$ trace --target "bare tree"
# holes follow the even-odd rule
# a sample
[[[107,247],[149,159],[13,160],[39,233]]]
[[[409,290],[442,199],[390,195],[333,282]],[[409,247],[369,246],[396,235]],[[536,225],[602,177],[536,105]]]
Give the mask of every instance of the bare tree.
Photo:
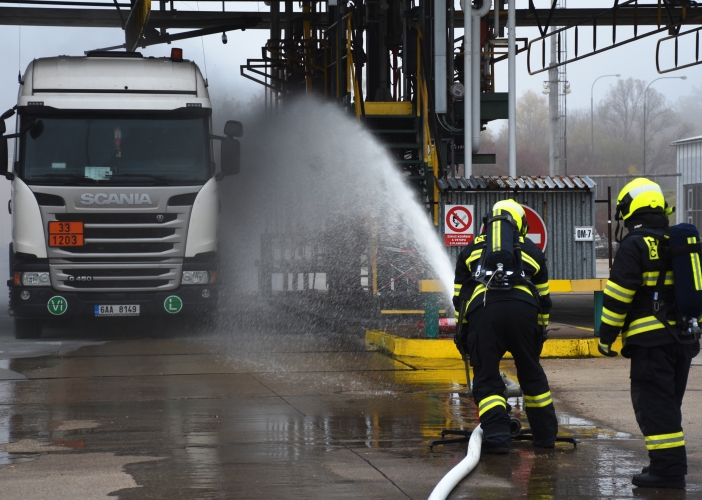
[[[618,82],[611,87],[596,109],[594,136],[595,140],[594,163],[591,148],[590,121],[590,109],[570,109],[568,117],[568,173],[573,174],[635,174],[643,172],[643,117],[644,95],[649,82],[630,78]],[[701,134],[702,130],[702,87],[698,87],[688,99],[679,99],[677,109],[656,89],[648,88],[646,103],[646,141],[647,173],[674,172],[675,150],[669,145],[672,141],[690,136],[696,128],[681,118],[680,107],[696,110]],[[544,175],[548,174],[549,134],[549,121],[547,99],[531,91],[527,91],[517,101],[517,166],[519,175]],[[505,122],[498,133],[484,132],[482,152],[496,152],[497,165],[476,166],[474,170],[478,175],[506,175],[508,156],[507,126]]]
[[[548,171],[548,126],[548,105],[545,97],[540,96],[531,90],[527,90],[517,101],[517,151],[518,171],[519,175],[545,175]],[[508,131],[506,121],[494,138],[494,146],[497,158],[497,164],[478,168],[474,171],[480,175],[505,175],[508,171]]]
[[[519,148],[535,152],[542,152],[546,147],[546,161],[548,158],[548,147],[549,119],[548,102],[545,96],[540,96],[531,90],[527,90],[520,98],[517,107],[517,144]]]
[[[682,120],[690,124],[691,128],[690,135],[698,135],[702,134],[702,85],[698,86],[695,86],[690,94],[678,98],[676,108]]]

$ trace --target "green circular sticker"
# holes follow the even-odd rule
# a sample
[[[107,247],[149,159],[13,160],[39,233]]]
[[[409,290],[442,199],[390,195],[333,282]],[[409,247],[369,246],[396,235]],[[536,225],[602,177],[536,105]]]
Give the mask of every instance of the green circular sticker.
[[[66,312],[67,308],[67,303],[66,299],[60,296],[55,296],[48,300],[47,306],[50,313],[54,315],[61,315]]]
[[[167,312],[173,314],[180,312],[182,308],[183,304],[182,300],[177,296],[170,296],[165,299],[164,303],[164,307]]]

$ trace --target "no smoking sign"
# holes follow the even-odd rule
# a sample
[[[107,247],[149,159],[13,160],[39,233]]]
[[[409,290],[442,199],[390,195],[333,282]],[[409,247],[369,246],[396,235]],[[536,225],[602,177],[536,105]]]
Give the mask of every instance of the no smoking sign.
[[[473,225],[474,217],[474,205],[445,205],[446,210],[444,234],[444,244],[447,246],[465,246],[472,242],[474,235]]]

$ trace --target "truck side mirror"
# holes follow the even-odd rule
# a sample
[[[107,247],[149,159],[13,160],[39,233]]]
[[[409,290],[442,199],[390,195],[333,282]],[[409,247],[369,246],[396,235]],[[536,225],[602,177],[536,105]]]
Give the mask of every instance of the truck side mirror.
[[[235,175],[239,173],[240,169],[240,144],[238,140],[227,138],[221,141],[221,174],[224,176]]]
[[[229,138],[238,137],[243,137],[243,127],[242,123],[237,121],[230,120],[226,122],[224,129],[224,135]]]
[[[0,174],[9,178],[7,175],[9,171],[9,163],[8,138],[3,136],[7,130],[6,127],[5,120],[11,117],[15,114],[15,109],[11,108],[0,115]]]
[[[0,135],[0,175],[4,176],[8,173],[9,169],[8,148],[8,141],[6,137]]]

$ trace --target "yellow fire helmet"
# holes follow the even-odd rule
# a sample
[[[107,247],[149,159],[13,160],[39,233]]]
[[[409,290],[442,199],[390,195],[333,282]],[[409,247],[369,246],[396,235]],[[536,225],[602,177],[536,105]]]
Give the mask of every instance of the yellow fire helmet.
[[[616,220],[626,220],[639,209],[646,208],[658,209],[667,214],[667,206],[661,188],[657,183],[645,178],[636,178],[630,182],[622,189],[617,198],[616,215]]]
[[[501,215],[499,211],[507,211],[514,220],[520,233],[523,235],[527,235],[528,226],[526,222],[526,215],[524,209],[519,203],[512,199],[505,199],[507,200],[502,200],[494,204],[493,209],[493,216]]]

